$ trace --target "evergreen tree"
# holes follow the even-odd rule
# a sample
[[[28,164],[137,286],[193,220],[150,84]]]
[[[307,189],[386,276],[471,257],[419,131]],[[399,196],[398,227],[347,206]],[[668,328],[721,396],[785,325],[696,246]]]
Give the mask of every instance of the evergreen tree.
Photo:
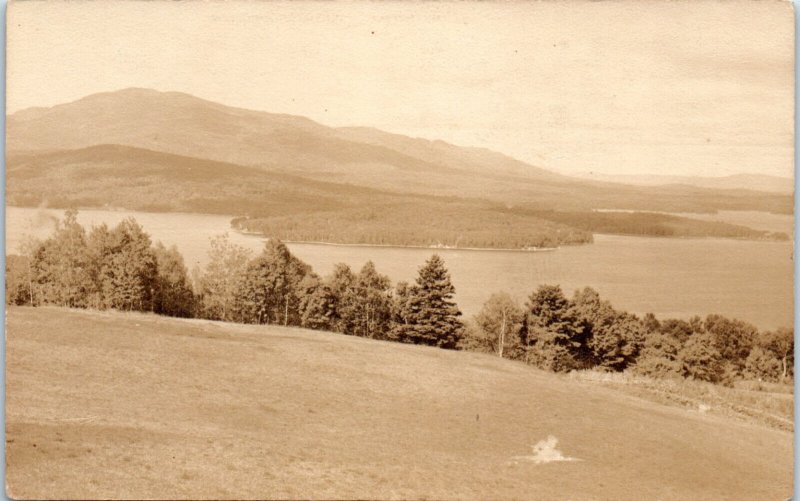
[[[584,349],[582,341],[583,326],[559,286],[542,285],[529,297],[525,324],[521,332],[521,339],[527,350],[527,360],[544,369],[560,372],[580,367],[578,361]]]
[[[401,342],[430,345],[448,349],[455,349],[463,331],[463,325],[460,319],[461,313],[453,299],[455,290],[450,280],[450,276],[441,257],[433,255],[419,270],[415,286],[407,289],[408,294],[402,315],[404,316],[403,323],[396,324],[393,335]]]

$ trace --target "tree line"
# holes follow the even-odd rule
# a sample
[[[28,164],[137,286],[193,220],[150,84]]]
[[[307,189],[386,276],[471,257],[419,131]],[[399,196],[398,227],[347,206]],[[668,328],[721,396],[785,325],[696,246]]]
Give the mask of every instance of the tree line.
[[[96,226],[87,232],[77,221],[77,212],[69,209],[48,239],[27,244],[23,254],[8,256],[6,267],[6,304],[143,311],[178,317],[190,317],[253,324],[296,326],[373,338],[455,349],[464,329],[459,310],[453,299],[455,291],[444,261],[435,254],[421,267],[414,283],[400,282],[394,289],[388,277],[379,273],[369,261],[357,272],[339,263],[331,275],[323,278],[291,253],[279,239],[268,239],[260,254],[254,256],[250,250],[231,243],[227,235],[212,238],[208,264],[202,269],[195,269],[190,277],[182,257],[175,247],[167,248],[160,243],[154,244],[134,218],[128,218],[111,229],[104,225]]]
[[[793,378],[794,335],[791,329],[782,328],[772,331],[761,332],[749,323],[715,314],[702,318],[658,320],[652,313],[641,317],[616,309],[591,288],[576,291],[569,299],[558,286],[543,285],[531,294],[524,306],[519,306],[508,294],[498,293],[491,296],[469,326],[460,345],[464,349],[494,353],[502,357],[521,360],[547,370],[559,372],[594,368],[618,372],[626,371],[661,378],[680,377],[726,384],[743,379],[782,382]]]
[[[132,217],[112,228],[97,225],[87,232],[77,221],[77,212],[69,210],[48,239],[28,242],[21,255],[9,255],[6,264],[6,304],[143,311],[178,317],[188,317],[244,323],[294,326],[399,342],[492,353],[556,372],[593,368],[611,371],[629,371],[656,377],[683,377],[727,384],[741,378],[781,382],[793,377],[793,332],[787,328],[763,333],[748,323],[715,315],[702,318],[658,320],[652,313],[641,317],[615,308],[590,287],[578,291],[569,299],[558,286],[541,285],[521,307],[506,293],[493,294],[473,320],[465,322],[454,300],[455,291],[443,259],[435,254],[420,267],[414,283],[400,282],[395,286],[368,261],[359,271],[338,263],[331,274],[322,278],[293,254],[279,239],[268,239],[259,255],[231,242],[226,234],[211,239],[208,264],[189,273],[177,248],[152,243],[150,237]]]

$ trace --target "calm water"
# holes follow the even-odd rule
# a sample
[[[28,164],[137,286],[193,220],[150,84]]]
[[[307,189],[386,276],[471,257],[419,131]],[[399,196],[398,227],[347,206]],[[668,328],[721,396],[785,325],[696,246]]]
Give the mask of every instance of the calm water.
[[[754,242],[719,239],[663,239],[596,235],[594,244],[536,253],[493,251],[436,250],[446,261],[457,291],[457,301],[466,315],[475,314],[492,292],[506,290],[523,302],[525,297],[541,283],[560,284],[570,296],[574,289],[587,285],[596,289],[617,307],[638,313],[652,312],[661,317],[683,317],[714,312],[750,321],[763,328],[792,325],[792,243]],[[239,234],[230,230],[229,217],[194,214],[165,214],[84,210],[77,217],[83,225],[106,223],[112,225],[132,215],[156,241],[177,245],[189,268],[206,263],[210,237],[227,231],[233,241],[257,252],[263,244],[263,238]],[[324,275],[331,271],[335,263],[343,262],[358,270],[369,259],[395,282],[401,280],[413,281],[417,268],[435,251],[425,249],[289,244],[291,251]],[[57,211],[9,207],[7,211],[7,251],[14,254],[25,236],[44,237],[52,230],[54,220],[63,213]]]

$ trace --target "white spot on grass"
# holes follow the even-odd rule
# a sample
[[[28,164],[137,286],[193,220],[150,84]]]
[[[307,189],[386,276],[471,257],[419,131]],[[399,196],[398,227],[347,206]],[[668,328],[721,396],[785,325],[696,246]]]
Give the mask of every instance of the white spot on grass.
[[[579,461],[579,459],[571,457],[564,456],[562,452],[556,448],[559,440],[554,436],[550,435],[545,439],[532,446],[532,455],[516,456],[512,458],[515,463],[518,461],[528,461],[537,464],[541,464],[560,461]]]
[[[706,404],[700,403],[698,406],[698,411],[699,413],[704,414],[708,412],[711,408],[710,406]]]

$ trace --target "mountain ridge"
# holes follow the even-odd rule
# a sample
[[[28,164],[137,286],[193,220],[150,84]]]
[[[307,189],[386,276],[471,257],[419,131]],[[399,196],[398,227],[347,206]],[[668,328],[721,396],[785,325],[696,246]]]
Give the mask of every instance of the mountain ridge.
[[[421,159],[408,157],[396,148],[387,147],[387,138],[402,139],[407,144],[429,144],[449,154],[463,150],[504,159],[508,163],[530,167],[532,173],[553,178],[566,178],[558,174],[534,167],[500,153],[485,149],[457,146],[443,141],[409,137],[365,127],[330,127],[300,115],[282,114],[232,107],[180,92],[135,88],[93,94],[71,102],[45,108],[39,107],[20,110],[8,116],[7,143],[10,151],[30,151],[76,149],[97,144],[119,144],[247,165],[268,166],[287,162],[287,155],[276,154],[279,146],[293,153],[291,160],[301,170],[308,170],[314,155],[325,149],[325,153],[337,155],[340,162],[355,163],[385,162],[397,169]],[[229,143],[216,148],[208,148],[201,156],[196,153],[196,144],[188,145],[174,137],[171,145],[153,129],[152,124],[167,121],[182,122],[186,125],[200,125],[199,130],[208,139],[224,131],[229,133]],[[140,122],[138,129],[148,131],[138,134],[117,130],[121,122]],[[227,149],[238,145],[253,150],[242,154],[220,154]],[[351,141],[354,131],[363,136],[368,131],[374,137],[369,141]],[[450,160],[438,168],[453,169]],[[267,148],[259,148],[256,142],[269,143]],[[432,169],[438,166],[423,163],[422,167]],[[93,124],[97,130],[94,134],[88,130]],[[132,107],[137,110],[132,117],[129,112]],[[239,121],[230,128],[231,119]],[[513,174],[524,173],[518,167]]]
[[[786,194],[794,193],[794,179],[786,177],[754,173],[740,173],[721,176],[695,176],[660,174],[606,174],[590,172],[576,174],[575,178],[598,181],[627,184],[639,186],[658,186],[681,185],[717,189],[747,189],[757,191]]]
[[[738,189],[728,190],[675,186],[643,187],[603,181],[577,179],[530,165],[506,155],[483,148],[457,146],[443,141],[409,137],[368,127],[329,127],[304,117],[231,107],[179,92],[163,92],[150,89],[130,88],[125,90],[93,94],[72,102],[45,108],[29,108],[9,115],[7,125],[8,158],[15,159],[21,151],[32,155],[80,149],[103,144],[113,144],[283,173],[341,185],[355,185],[398,194],[481,199],[514,207],[539,210],[554,209],[569,210],[620,209],[677,212],[709,212],[738,209],[791,213],[791,196]]]

